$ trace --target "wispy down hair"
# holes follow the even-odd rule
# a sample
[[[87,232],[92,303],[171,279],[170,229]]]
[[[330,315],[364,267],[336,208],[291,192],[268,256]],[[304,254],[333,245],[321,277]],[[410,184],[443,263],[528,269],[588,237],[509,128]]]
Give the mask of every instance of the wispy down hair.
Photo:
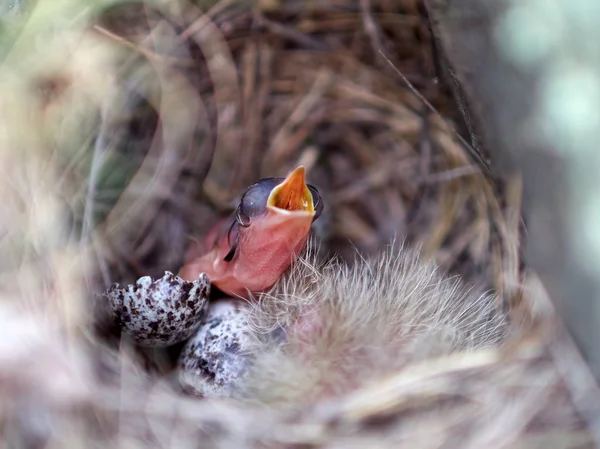
[[[270,292],[262,296],[251,317],[253,328],[263,336],[257,350],[257,358],[248,378],[248,394],[257,395],[267,401],[302,401],[345,393],[381,375],[401,369],[404,365],[424,358],[441,356],[455,351],[492,346],[500,343],[507,330],[507,321],[494,295],[481,293],[464,285],[458,277],[443,276],[434,263],[421,260],[416,249],[392,245],[377,257],[368,260],[359,258],[350,266],[334,259],[324,263],[318,263],[313,249],[295,264],[286,277]]]

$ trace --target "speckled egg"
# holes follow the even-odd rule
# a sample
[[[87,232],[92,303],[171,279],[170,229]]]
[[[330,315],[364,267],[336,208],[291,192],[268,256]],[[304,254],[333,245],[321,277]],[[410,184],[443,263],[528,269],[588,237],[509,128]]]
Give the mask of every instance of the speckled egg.
[[[184,390],[192,394],[205,397],[229,397],[234,396],[237,387],[250,363],[248,356],[245,352],[249,349],[252,343],[252,335],[248,322],[248,316],[251,309],[247,303],[239,300],[221,300],[210,305],[206,316],[194,337],[188,341],[180,356],[179,363],[179,378]]]
[[[195,332],[206,313],[210,288],[209,281],[205,274],[201,274],[198,279],[193,282],[189,282],[167,271],[163,277],[154,281],[149,275],[138,279],[135,284],[121,289],[116,283],[103,295],[107,298],[115,319],[124,331],[132,337],[141,346],[169,346],[185,340]]]

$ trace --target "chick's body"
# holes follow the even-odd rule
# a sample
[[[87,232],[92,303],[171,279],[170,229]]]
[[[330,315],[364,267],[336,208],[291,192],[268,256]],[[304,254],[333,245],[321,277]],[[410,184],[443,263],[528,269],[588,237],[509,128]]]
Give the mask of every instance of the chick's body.
[[[294,264],[290,272],[267,294],[263,294],[249,318],[262,341],[253,350],[253,364],[243,381],[242,389],[246,397],[269,403],[294,403],[310,402],[346,393],[384,375],[396,372],[412,362],[457,351],[499,344],[506,332],[507,322],[495,296],[478,293],[465,287],[458,278],[448,278],[441,275],[434,264],[422,261],[415,251],[402,248],[387,251],[371,261],[359,259],[352,267],[335,260],[324,265],[316,265],[314,260],[302,260]]]

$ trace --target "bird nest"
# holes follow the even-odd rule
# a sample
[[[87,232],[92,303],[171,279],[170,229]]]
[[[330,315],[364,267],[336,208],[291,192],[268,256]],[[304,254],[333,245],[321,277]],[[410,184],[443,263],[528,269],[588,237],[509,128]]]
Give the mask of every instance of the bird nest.
[[[39,444],[138,447],[468,447],[592,447],[593,427],[586,369],[559,323],[538,279],[520,263],[520,180],[495,179],[484,161],[456,131],[461,118],[438,72],[438,59],[424,9],[419,1],[264,2],[221,2],[200,7],[186,2],[123,5],[75,14],[72,22],[66,22],[77,2],[62,10],[40,1],[2,67],[8,88],[1,115],[13,126],[1,142],[3,166],[19,167],[0,183],[11,210],[3,240],[5,298],[1,312],[9,326],[1,331],[6,344],[0,345],[1,422],[6,442],[15,440],[28,447]],[[448,273],[461,275],[470,283],[496,292],[511,321],[511,337],[505,346],[423,360],[346,396],[284,411],[222,399],[195,399],[171,388],[172,352],[136,349],[96,323],[92,297],[115,281],[129,284],[141,276],[178,272],[191,240],[202,237],[221,215],[231,212],[242,189],[262,177],[284,175],[300,163],[306,167],[310,182],[322,191],[326,209],[316,228],[324,258],[336,254],[350,265],[357,255],[375,255],[395,239],[405,240]],[[55,19],[66,25],[59,31],[45,24]]]

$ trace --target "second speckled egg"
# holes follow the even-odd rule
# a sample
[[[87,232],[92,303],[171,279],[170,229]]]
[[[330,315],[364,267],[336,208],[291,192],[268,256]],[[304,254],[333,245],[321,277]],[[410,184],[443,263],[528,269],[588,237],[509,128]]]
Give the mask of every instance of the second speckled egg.
[[[250,306],[242,301],[238,300],[222,300],[211,304],[206,315],[196,334],[187,343],[180,356],[179,362],[180,372],[180,381],[185,390],[196,395],[206,397],[229,397],[234,395],[235,391],[248,367],[249,361],[248,356],[244,352],[248,350],[252,343],[252,335],[248,322]]]

